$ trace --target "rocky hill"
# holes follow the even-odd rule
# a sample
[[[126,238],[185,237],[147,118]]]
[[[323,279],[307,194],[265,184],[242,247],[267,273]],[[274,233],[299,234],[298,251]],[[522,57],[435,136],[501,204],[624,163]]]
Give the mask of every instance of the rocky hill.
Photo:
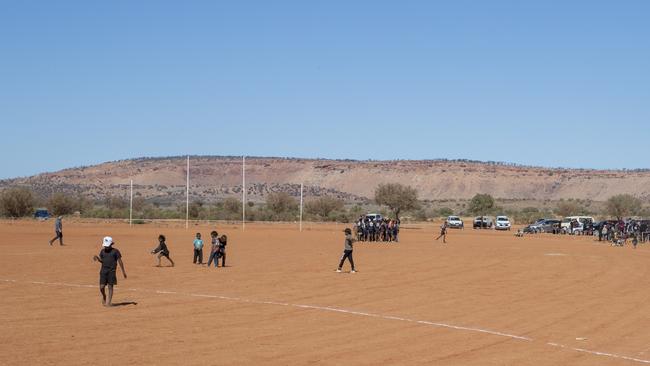
[[[304,183],[306,197],[326,195],[340,198],[350,202],[362,202],[372,199],[375,188],[380,183],[397,182],[417,188],[421,199],[467,199],[478,193],[488,193],[498,198],[548,200],[576,198],[600,201],[618,193],[630,193],[646,201],[650,200],[650,170],[622,171],[555,169],[458,160],[384,161],[362,161],[249,157],[246,161],[246,179],[249,200],[262,201],[269,192],[283,191],[298,196],[300,183]],[[126,197],[131,178],[136,195],[157,202],[177,202],[185,197],[186,157],[167,157],[163,158],[143,158],[105,163],[93,166],[70,169],[28,177],[0,181],[0,188],[18,185],[31,187],[38,195],[45,197],[56,191],[85,195],[90,198],[100,200],[110,195]],[[230,196],[240,197],[242,188],[242,158],[238,157],[195,156],[190,158],[190,198],[210,202]]]

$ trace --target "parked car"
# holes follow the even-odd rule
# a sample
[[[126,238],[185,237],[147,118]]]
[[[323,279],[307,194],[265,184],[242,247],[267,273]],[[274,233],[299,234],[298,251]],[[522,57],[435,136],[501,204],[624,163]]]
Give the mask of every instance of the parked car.
[[[496,218],[495,225],[495,229],[498,230],[511,230],[512,225],[508,217],[506,216],[497,216]]]
[[[570,216],[564,218],[561,222],[561,230],[567,233],[571,233],[582,232],[584,228],[586,223],[593,223],[594,221],[593,217],[587,216]],[[574,220],[578,222],[578,226],[573,228],[572,229],[571,224]]]
[[[373,221],[381,221],[383,218],[381,214],[371,213],[370,214],[366,214],[365,217]]]
[[[473,224],[473,228],[492,228],[493,224],[492,219],[486,216],[480,216],[475,218]]]
[[[452,228],[464,229],[464,224],[460,217],[456,216],[448,216],[448,217],[446,221],[447,227]]]
[[[536,233],[547,232],[553,232],[553,228],[558,226],[561,220],[553,219],[540,219],[527,227],[528,232]]]
[[[46,220],[50,218],[50,215],[47,209],[37,209],[34,214],[34,218],[40,220]]]

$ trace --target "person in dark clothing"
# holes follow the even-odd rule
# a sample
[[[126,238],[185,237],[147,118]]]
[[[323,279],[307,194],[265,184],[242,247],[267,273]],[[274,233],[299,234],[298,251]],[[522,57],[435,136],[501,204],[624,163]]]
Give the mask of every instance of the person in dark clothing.
[[[344,231],[345,234],[344,251],[339,263],[338,267],[339,268],[335,271],[340,273],[343,265],[346,259],[349,260],[351,267],[351,273],[355,273],[357,272],[355,268],[353,257],[352,252],[353,254],[353,244],[355,240],[352,236],[351,228],[346,228]]]
[[[93,260],[101,263],[102,265],[100,271],[100,279],[99,283],[100,287],[100,292],[102,296],[102,304],[105,306],[112,306],[113,286],[117,284],[116,271],[117,265],[119,264],[125,280],[127,277],[122,260],[121,252],[113,247],[113,240],[110,236],[103,239],[103,248],[98,255],[94,256]],[[108,286],[108,297],[105,291],[105,286]]]
[[[217,258],[216,260],[217,262],[220,257],[222,261],[222,267],[225,267],[226,257],[226,253],[227,237],[226,235],[222,235],[218,240],[219,249],[219,253]]]
[[[166,240],[165,236],[161,234],[158,238],[159,242],[159,245],[155,249],[150,252],[153,254],[158,254],[157,257],[157,267],[161,267],[161,258],[164,257],[171,263],[171,267],[174,267],[174,263],[172,259],[171,259],[169,255],[170,253],[166,244]]]
[[[62,216],[58,216],[55,221],[55,237],[50,240],[49,243],[50,247],[52,245],[54,241],[59,240],[60,246],[64,246],[63,242],[62,223]]]
[[[207,264],[208,268],[213,261],[214,261],[214,268],[218,267],[219,246],[218,233],[219,232],[213,231],[211,233],[211,252]]]
[[[196,233],[195,239],[193,243],[194,251],[193,262],[195,265],[197,262],[200,266],[203,262],[203,247],[204,245],[200,233]]]
[[[447,224],[445,221],[441,226],[441,231],[439,236],[435,239],[436,241],[440,239],[441,238],[443,238],[443,243],[446,243],[447,225]]]

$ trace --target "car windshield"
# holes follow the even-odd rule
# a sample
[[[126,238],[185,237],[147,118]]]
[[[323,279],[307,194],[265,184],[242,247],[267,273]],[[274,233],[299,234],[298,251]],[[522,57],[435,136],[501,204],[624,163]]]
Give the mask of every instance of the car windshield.
[[[447,219],[452,220],[456,221],[459,220],[459,217],[453,216],[451,216]]]
[[[498,216],[497,221],[508,221],[508,218],[506,217],[499,217]]]

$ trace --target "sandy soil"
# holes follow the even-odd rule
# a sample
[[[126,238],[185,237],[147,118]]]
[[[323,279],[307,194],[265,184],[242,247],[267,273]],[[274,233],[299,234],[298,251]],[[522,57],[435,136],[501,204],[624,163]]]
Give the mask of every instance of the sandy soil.
[[[650,294],[647,290],[650,279],[650,248],[613,248],[586,238],[544,236],[516,238],[510,232],[478,231],[451,231],[447,245],[432,241],[436,226],[404,228],[400,244],[356,244],[354,256],[360,273],[334,273],[343,245],[341,225],[310,225],[300,234],[293,225],[247,225],[245,233],[235,225],[219,225],[218,232],[229,234],[228,267],[215,269],[192,265],[192,237],[197,230],[207,237],[212,227],[197,226],[189,228],[142,225],[65,223],[66,247],[46,245],[52,234],[52,222],[0,222],[0,365],[125,365],[129,364],[240,365],[293,365],[316,364],[377,365],[381,364],[466,365],[624,365],[650,363]],[[123,256],[129,279],[119,279],[114,301],[138,303],[110,308],[102,307],[97,287],[99,266],[90,259],[99,251],[102,236],[112,234]],[[157,268],[150,252],[159,232],[166,233],[176,268]]]

